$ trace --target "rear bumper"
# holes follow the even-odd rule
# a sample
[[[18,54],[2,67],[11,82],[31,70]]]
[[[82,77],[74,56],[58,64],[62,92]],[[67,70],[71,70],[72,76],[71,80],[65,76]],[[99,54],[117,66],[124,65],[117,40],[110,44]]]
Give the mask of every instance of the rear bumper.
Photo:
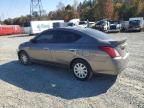
[[[111,29],[109,30],[107,31],[109,32],[120,32],[120,29]]]
[[[113,75],[117,75],[127,67],[129,59],[128,61],[128,59],[129,53],[128,53],[123,57],[119,57],[113,58],[107,57],[106,61],[98,62],[97,62],[93,59],[90,63],[91,66],[94,73],[99,73]]]
[[[129,53],[128,53],[123,57],[117,57],[112,60],[115,66],[114,65],[115,69],[115,74],[118,74],[126,68],[127,68],[128,62],[129,60],[128,59]]]
[[[141,28],[128,28],[128,31],[137,31],[141,30]]]

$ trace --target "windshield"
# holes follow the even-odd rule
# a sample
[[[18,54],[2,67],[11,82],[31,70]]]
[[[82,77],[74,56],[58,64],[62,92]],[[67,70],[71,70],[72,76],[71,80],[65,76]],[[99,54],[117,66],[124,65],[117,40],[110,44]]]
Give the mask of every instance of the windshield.
[[[74,24],[73,23],[69,23],[66,25],[70,26],[74,26]]]
[[[80,24],[78,25],[82,25],[87,23],[83,21],[78,23]]]
[[[110,21],[110,24],[119,24],[119,22],[117,21]]]

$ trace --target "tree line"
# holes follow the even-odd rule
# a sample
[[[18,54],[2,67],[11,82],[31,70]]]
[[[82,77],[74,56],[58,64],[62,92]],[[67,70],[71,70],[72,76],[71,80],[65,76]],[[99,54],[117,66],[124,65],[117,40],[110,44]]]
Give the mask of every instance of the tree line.
[[[30,21],[33,20],[65,20],[66,22],[70,20],[75,18],[79,18],[82,20],[96,21],[102,19],[106,19],[104,18],[115,20],[127,20],[131,17],[144,17],[144,1],[142,0],[85,0],[82,2],[78,3],[78,1],[76,0],[74,0],[74,2],[71,6],[70,4],[65,6],[62,2],[58,3],[57,8],[55,11],[50,11],[47,15],[39,16],[33,16],[29,15],[11,19],[11,18],[4,20],[2,23],[10,25],[10,24],[15,25],[28,26]]]

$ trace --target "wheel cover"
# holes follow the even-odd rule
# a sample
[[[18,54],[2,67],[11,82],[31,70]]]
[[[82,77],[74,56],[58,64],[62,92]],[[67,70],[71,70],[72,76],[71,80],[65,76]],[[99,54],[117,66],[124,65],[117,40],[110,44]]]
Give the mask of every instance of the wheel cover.
[[[81,79],[82,79],[86,78],[88,74],[88,70],[86,66],[85,65],[81,63],[78,63],[74,65],[74,73],[76,76],[77,77]]]
[[[21,54],[20,58],[21,58],[22,63],[26,64],[28,62],[28,58],[25,54]]]

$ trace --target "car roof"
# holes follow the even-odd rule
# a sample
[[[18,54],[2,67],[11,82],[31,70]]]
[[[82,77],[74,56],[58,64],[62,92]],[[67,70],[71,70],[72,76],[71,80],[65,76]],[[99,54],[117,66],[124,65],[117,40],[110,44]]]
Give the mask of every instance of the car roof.
[[[68,30],[72,31],[70,30],[81,31],[82,32],[84,28],[80,27],[65,27],[61,28],[55,28],[51,30],[67,30],[70,31]]]
[[[58,28],[48,29],[50,30],[54,31],[52,30],[56,31],[54,30],[62,30],[67,31],[74,32],[77,33],[75,32],[87,35],[95,39],[100,41],[113,40],[111,37],[112,36],[109,36],[106,34],[100,31],[93,29],[89,28],[75,27],[66,27],[62,28]]]

